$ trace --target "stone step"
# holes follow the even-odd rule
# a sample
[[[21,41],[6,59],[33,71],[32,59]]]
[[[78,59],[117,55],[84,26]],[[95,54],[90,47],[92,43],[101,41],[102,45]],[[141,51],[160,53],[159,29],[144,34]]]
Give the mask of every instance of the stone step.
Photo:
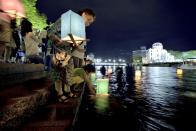
[[[42,64],[17,64],[1,63],[0,66],[0,90],[7,88],[9,86],[11,86],[18,83],[22,83],[26,81],[34,79],[38,79],[42,78],[47,77],[47,73],[44,70],[44,65]]]
[[[29,118],[35,113],[38,108],[46,104],[48,100],[48,98],[50,94],[50,89],[53,84],[51,80],[47,78],[42,78],[44,79],[33,80],[27,81],[21,84],[17,84],[5,90],[0,91],[0,130],[10,130],[15,128],[21,124],[28,118]]]
[[[79,92],[77,92],[77,98],[69,98],[69,101],[65,103],[61,103],[53,101],[52,101],[45,106],[45,107],[41,109],[28,121],[17,129],[17,131],[68,131],[72,129],[74,125],[77,120],[77,118],[79,110],[83,95],[84,91],[84,88],[85,84],[84,84],[80,86],[82,90]]]

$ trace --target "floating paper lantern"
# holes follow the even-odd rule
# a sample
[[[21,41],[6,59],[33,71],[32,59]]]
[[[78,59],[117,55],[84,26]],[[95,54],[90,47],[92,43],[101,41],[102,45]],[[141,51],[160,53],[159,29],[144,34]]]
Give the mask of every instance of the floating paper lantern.
[[[136,70],[135,73],[136,78],[137,77],[141,77],[141,70]]]
[[[178,75],[182,75],[183,74],[183,70],[181,68],[177,68],[177,72],[176,70],[177,74]]]
[[[61,15],[61,39],[70,43],[73,43],[78,45],[79,44],[86,40],[85,25],[84,21],[82,17],[76,13],[70,10],[65,13]]]
[[[140,81],[141,79],[141,74],[142,76],[141,70],[136,70],[135,73],[135,81]]]
[[[96,93],[99,94],[108,94],[109,83],[109,79],[97,79],[96,84],[97,85],[96,89]]]

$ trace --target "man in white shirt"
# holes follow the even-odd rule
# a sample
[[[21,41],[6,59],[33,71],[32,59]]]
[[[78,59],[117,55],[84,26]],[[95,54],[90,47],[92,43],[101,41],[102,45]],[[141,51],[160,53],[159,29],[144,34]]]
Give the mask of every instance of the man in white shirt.
[[[60,49],[64,50],[66,53],[67,54],[62,54],[64,53],[60,51],[54,55],[57,59],[59,56],[65,56],[65,58],[62,57],[62,59],[62,60],[61,60],[59,59],[55,62],[53,60],[53,70],[54,74],[57,74],[54,76],[55,82],[55,89],[57,93],[58,97],[58,100],[61,102],[67,102],[67,98],[70,96],[74,96],[73,95],[70,90],[70,87],[72,83],[72,81],[71,79],[73,75],[73,68],[80,67],[83,65],[76,65],[75,67],[74,63],[80,63],[79,61],[83,61],[84,55],[84,51],[85,53],[84,47],[85,43],[83,43],[80,45],[76,47],[75,47],[73,51],[71,51],[71,44],[69,45],[68,43],[60,39],[60,35],[61,29],[60,31],[61,24],[60,19],[55,22],[55,26],[48,31],[48,35],[50,40],[53,41],[56,46]],[[85,26],[88,26],[95,21],[95,16],[94,12],[90,9],[83,9],[79,11],[78,14],[83,18]],[[55,65],[55,63],[63,62],[61,61],[66,60],[66,63],[64,64],[60,63],[60,68],[59,68],[58,64]],[[73,60],[74,61],[76,62],[73,63]],[[71,54],[71,59],[70,57]]]
[[[85,41],[77,47],[72,53],[72,57],[74,62],[74,68],[82,67],[82,64],[84,59],[85,53],[86,41]],[[83,9],[79,11],[78,14],[83,17],[84,22],[86,27],[91,25],[95,20],[96,17],[94,12],[90,9]]]

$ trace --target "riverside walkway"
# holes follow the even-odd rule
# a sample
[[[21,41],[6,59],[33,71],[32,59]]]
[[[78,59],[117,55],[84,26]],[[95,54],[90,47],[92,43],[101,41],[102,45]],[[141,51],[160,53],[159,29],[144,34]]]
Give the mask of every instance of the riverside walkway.
[[[44,71],[44,66],[41,64],[0,64],[0,125],[0,130],[5,131],[3,130],[24,131],[52,131],[57,130],[59,131],[72,130],[77,119],[78,114],[83,95],[85,83],[80,84],[80,89],[77,93],[78,98],[70,98],[67,103],[60,103],[56,101],[53,89],[54,84],[51,80],[47,72]]]

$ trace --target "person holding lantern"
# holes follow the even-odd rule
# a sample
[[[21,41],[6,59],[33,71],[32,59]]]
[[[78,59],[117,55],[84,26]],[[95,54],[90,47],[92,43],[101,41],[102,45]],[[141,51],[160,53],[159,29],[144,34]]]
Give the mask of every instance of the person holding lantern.
[[[58,99],[61,102],[67,102],[68,98],[74,96],[70,89],[70,85],[71,86],[73,82],[72,81],[73,74],[74,64],[72,56],[73,55],[72,53],[77,50],[83,52],[85,52],[85,50],[81,48],[80,47],[68,42],[61,39],[60,40],[61,25],[61,21],[58,19],[55,23],[55,27],[50,28],[48,31],[48,35],[49,39],[53,41],[55,48],[56,52],[53,56],[52,68],[51,73],[52,71],[52,77],[54,78],[55,84],[55,89],[57,93]],[[83,10],[79,11],[79,15],[82,17],[84,25],[86,26],[88,26],[95,21],[95,16],[94,12],[90,9],[81,9]],[[78,61],[79,57],[75,57],[75,61]],[[77,63],[79,62],[74,62]],[[90,14],[89,12],[90,10]]]
[[[83,41],[82,43],[78,45],[76,49],[72,52],[72,56],[74,64],[74,68],[78,68],[82,67],[82,63],[84,62],[85,53],[86,49],[86,41]],[[77,13],[84,19],[85,26],[87,27],[91,25],[95,20],[96,19],[95,14],[91,9],[86,8],[81,10]]]

